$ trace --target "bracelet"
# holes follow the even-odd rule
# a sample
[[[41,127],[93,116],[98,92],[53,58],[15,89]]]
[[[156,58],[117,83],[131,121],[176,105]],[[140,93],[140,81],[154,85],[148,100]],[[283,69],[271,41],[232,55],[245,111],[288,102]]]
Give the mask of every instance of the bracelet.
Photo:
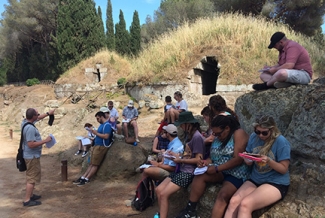
[[[215,166],[215,169],[216,173],[219,173],[218,166]]]
[[[47,112],[45,113],[49,116],[50,115],[49,112]]]

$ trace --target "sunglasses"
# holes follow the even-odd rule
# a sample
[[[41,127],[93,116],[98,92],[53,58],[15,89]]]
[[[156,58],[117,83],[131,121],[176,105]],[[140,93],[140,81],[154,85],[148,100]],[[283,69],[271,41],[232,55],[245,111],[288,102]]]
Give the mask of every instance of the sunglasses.
[[[255,130],[254,132],[258,135],[262,134],[263,136],[267,136],[269,132],[269,130],[265,131],[263,131]]]
[[[167,134],[167,131],[163,131],[164,134]]]
[[[216,137],[220,137],[224,130],[224,128],[221,132],[217,133],[213,132],[212,135]]]

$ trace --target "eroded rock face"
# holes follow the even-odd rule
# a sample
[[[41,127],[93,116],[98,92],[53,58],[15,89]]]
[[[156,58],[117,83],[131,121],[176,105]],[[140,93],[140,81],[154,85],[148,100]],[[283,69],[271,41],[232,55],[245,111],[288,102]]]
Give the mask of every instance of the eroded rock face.
[[[325,122],[325,86],[320,84],[311,84],[307,86],[303,85],[293,86],[284,89],[270,90],[258,92],[253,92],[243,95],[237,99],[235,106],[235,110],[239,117],[241,125],[249,134],[253,132],[253,128],[252,124],[257,116],[264,115],[269,115],[274,118],[281,132],[289,141],[291,145],[292,154],[297,156],[297,158],[306,158],[313,163],[325,165],[325,151],[324,147],[325,131],[324,120]]]

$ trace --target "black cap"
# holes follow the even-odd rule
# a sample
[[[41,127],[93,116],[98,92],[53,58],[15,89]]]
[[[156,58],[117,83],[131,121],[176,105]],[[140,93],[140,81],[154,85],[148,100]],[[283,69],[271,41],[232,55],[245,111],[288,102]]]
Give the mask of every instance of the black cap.
[[[268,48],[271,49],[275,46],[275,44],[285,37],[285,34],[282,32],[277,32],[273,34],[270,40],[270,46],[269,44]]]

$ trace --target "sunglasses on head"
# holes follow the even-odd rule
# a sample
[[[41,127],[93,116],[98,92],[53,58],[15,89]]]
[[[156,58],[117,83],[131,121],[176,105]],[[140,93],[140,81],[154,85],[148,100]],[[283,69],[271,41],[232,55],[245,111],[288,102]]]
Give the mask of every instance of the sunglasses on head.
[[[265,131],[263,131],[255,130],[254,132],[258,135],[262,134],[263,136],[267,136],[269,132],[269,130]]]

